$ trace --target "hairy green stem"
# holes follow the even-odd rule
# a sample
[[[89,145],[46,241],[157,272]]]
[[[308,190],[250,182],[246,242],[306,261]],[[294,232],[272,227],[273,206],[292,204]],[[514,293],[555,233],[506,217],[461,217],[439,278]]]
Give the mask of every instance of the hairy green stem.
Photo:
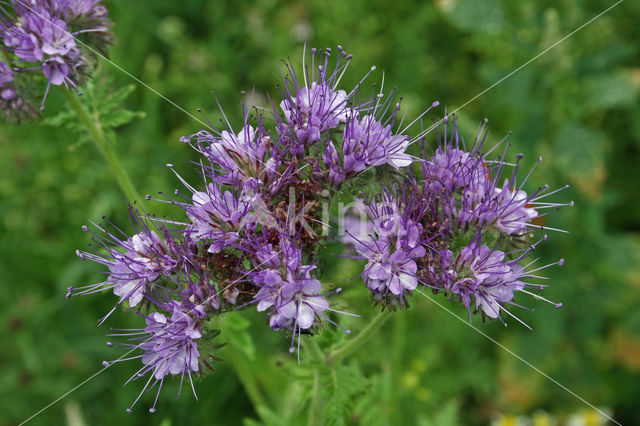
[[[105,135],[98,117],[92,116],[80,101],[77,94],[69,90],[63,88],[61,91],[69,107],[73,109],[95,143],[99,151],[110,167],[120,187],[131,204],[135,201],[143,204],[143,200],[138,194],[129,176],[120,163],[115,153]]]
[[[308,424],[310,426],[315,426],[323,424],[322,419],[322,407],[321,398],[320,391],[321,393],[320,378],[320,373],[317,369],[314,371],[313,382],[313,386],[311,399],[309,411]]]
[[[378,314],[358,335],[351,339],[344,345],[326,356],[325,361],[328,364],[333,364],[338,362],[347,357],[360,348],[390,317],[392,313],[389,309]]]

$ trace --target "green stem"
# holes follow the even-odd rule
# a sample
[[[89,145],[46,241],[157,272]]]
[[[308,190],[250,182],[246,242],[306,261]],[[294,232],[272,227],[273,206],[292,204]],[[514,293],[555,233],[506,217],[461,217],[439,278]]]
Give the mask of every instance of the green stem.
[[[308,425],[310,426],[314,426],[322,424],[322,407],[320,393],[320,373],[317,369],[314,373],[314,378],[313,385],[312,394],[309,412]]]
[[[318,344],[316,340],[312,335],[310,338],[302,340],[302,344],[305,350],[309,352],[311,356],[315,361],[322,362],[324,361],[324,355]]]
[[[391,317],[391,310],[387,310],[380,313],[356,336],[347,343],[333,352],[326,356],[325,361],[328,364],[336,363],[350,355],[361,347],[368,339],[376,331]]]
[[[315,338],[311,337],[302,340],[303,348],[304,346],[306,352],[309,352],[314,361],[321,363],[314,366],[313,377],[314,379],[308,416],[308,425],[314,426],[322,424],[322,412],[324,403],[321,394],[320,373],[321,364],[326,359]]]
[[[70,108],[74,110],[95,143],[99,151],[110,167],[119,185],[131,204],[135,201],[143,204],[143,200],[138,194],[129,176],[120,163],[114,151],[108,141],[103,131],[98,117],[93,117],[80,101],[77,94],[64,88],[61,92]]]
[[[236,347],[232,341],[229,341],[225,347],[225,349],[228,354],[237,376],[257,413],[260,414],[259,407],[268,407],[267,403],[261,391],[250,364],[245,355]]]

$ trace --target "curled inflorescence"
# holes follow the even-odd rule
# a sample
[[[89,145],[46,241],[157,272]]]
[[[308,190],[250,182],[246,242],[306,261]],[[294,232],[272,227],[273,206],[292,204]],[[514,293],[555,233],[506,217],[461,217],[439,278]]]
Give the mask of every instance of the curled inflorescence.
[[[61,86],[78,91],[78,86],[86,80],[94,64],[96,54],[106,54],[106,46],[112,42],[112,35],[109,31],[112,24],[107,18],[107,11],[100,0],[11,0],[0,7],[0,51],[0,107],[7,120],[21,121],[37,117],[37,110],[32,105],[43,85],[42,80],[47,80],[39,109],[43,109],[50,86]]]
[[[408,124],[393,91],[385,96],[383,88],[363,89],[368,74],[349,92],[338,88],[352,57],[338,47],[335,61],[330,48],[322,52],[312,49],[300,78],[291,62],[284,62],[283,84],[279,87],[282,101],[244,110],[241,127],[233,129],[221,108],[223,128],[210,127],[181,139],[200,153],[199,171],[203,180],[194,186],[175,173],[187,190],[157,199],[184,210],[180,220],[159,219],[131,207],[130,214],[135,230],[132,236],[112,226],[96,226],[93,253],[78,252],[79,257],[103,264],[108,270],[104,282],[70,289],[68,296],[112,290],[119,299],[117,303],[145,318],[146,328],[118,334],[129,339],[118,344],[138,350],[143,366],[131,379],[149,375],[144,389],[160,388],[167,375],[191,378],[210,367],[216,353],[217,319],[227,312],[252,307],[266,314],[270,328],[291,333],[291,353],[299,351],[301,334],[314,335],[323,324],[335,324],[342,290],[323,283],[316,256],[324,240],[341,240],[329,228],[347,230],[341,237],[350,258],[364,259],[362,277],[374,303],[391,310],[407,306],[412,293],[430,290],[462,303],[471,315],[478,311],[490,319],[513,314],[508,310],[517,292],[539,298],[538,267],[524,260],[545,237],[535,237],[533,231],[542,228],[541,217],[562,205],[543,200],[554,192],[543,186],[529,195],[523,188],[530,175],[517,181],[521,155],[514,164],[505,160],[507,147],[495,158],[481,152],[488,132],[484,123],[471,147],[467,147],[459,133],[454,116],[448,115],[425,129],[422,118],[437,102]],[[348,201],[361,216],[349,215],[338,226],[327,216],[331,202]],[[417,155],[410,155],[407,148],[417,141]],[[436,146],[426,140],[435,132]],[[368,195],[359,190],[368,187],[375,189]]]

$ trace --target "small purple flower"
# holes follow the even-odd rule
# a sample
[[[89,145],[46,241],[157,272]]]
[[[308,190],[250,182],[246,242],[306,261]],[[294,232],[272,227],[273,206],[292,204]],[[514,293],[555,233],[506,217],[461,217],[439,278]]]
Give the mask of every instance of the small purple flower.
[[[347,55],[342,48],[338,45],[338,56],[333,72],[329,71],[329,60],[331,49],[324,50],[324,61],[315,57],[319,54],[316,49],[311,49],[312,56],[311,73],[307,70],[303,58],[303,82],[299,80],[291,63],[285,63],[288,74],[284,79],[283,99],[280,103],[280,107],[284,114],[286,122],[278,126],[278,131],[281,136],[287,138],[290,134],[296,137],[297,143],[292,143],[291,150],[295,153],[300,152],[306,146],[319,140],[321,132],[336,128],[346,121],[349,108],[348,104],[349,96],[344,90],[336,89],[339,82],[351,59],[351,55]]]
[[[527,229],[539,227],[530,222],[541,215],[537,210],[539,208],[556,209],[573,203],[558,203],[538,202],[542,199],[564,188],[547,193],[548,186],[543,187],[529,195],[522,189],[533,169],[519,185],[516,183],[522,155],[517,155],[517,161],[511,176],[505,179],[503,186],[498,185],[510,164],[504,162],[505,151],[497,160],[489,160],[486,154],[481,154],[479,150],[486,138],[486,121],[481,127],[472,147],[466,151],[455,120],[446,120],[438,132],[438,148],[429,160],[422,164],[422,186],[426,198],[437,201],[432,209],[437,211],[448,220],[449,232],[465,232],[475,229],[485,229],[490,227],[509,236],[522,237],[527,233]]]
[[[24,71],[41,69],[48,82],[42,102],[42,110],[51,85],[60,85],[77,90],[85,75],[92,54],[83,51],[76,39],[79,34],[86,34],[88,45],[104,54],[106,45],[112,40],[108,28],[112,25],[107,19],[106,9],[93,0],[38,0],[27,3],[14,1],[10,3],[13,10],[5,9],[0,10],[0,37],[16,65],[25,63]]]
[[[182,142],[195,142],[199,151],[213,163],[229,174],[230,182],[236,182],[240,183],[249,178],[273,174],[277,167],[276,160],[267,156],[272,142],[262,126],[255,128],[247,123],[237,134],[224,130],[217,136],[204,130],[192,135],[181,138]]]
[[[273,309],[270,314],[270,327],[275,330],[285,328],[294,330],[298,328],[305,330],[311,328],[317,314],[328,309],[329,304],[320,293],[322,284],[316,279],[303,277],[295,277],[295,271],[288,270],[284,279],[276,270],[265,270],[255,282],[262,286],[254,298],[258,301],[257,309],[260,313],[272,307]]]
[[[192,199],[192,204],[182,204],[191,222],[189,228],[192,238],[197,241],[204,241],[209,244],[208,252],[215,253],[233,244],[238,240],[238,231],[255,222],[255,217],[252,213],[252,204],[243,197],[244,193],[235,191],[223,190],[219,184],[213,182],[208,184],[206,192],[194,192]]]
[[[148,285],[156,280],[162,275],[167,275],[174,271],[177,265],[177,261],[167,254],[164,243],[155,232],[137,233],[122,246],[131,249],[122,254],[114,254],[114,262],[109,265],[110,274],[108,281],[114,283],[113,292],[124,300],[128,300],[130,306],[135,306],[141,301],[148,289]]]
[[[403,304],[406,298],[406,294],[417,288],[419,281],[417,275],[417,266],[416,259],[425,256],[426,251],[422,243],[422,226],[411,218],[408,212],[403,213],[399,208],[397,196],[386,190],[380,201],[373,202],[368,204],[368,209],[370,233],[367,239],[360,240],[355,236],[351,236],[356,240],[355,247],[360,256],[368,261],[363,271],[363,278],[367,286],[372,292],[397,301]]]
[[[105,265],[109,270],[107,279],[99,283],[76,288],[70,287],[67,296],[89,294],[111,289],[120,299],[117,306],[126,301],[133,307],[138,305],[150,290],[149,285],[156,282],[162,276],[169,276],[178,270],[181,262],[188,258],[188,249],[180,251],[179,247],[185,243],[189,247],[189,242],[184,243],[173,241],[174,235],[168,230],[161,230],[167,240],[166,242],[140,218],[136,218],[136,224],[141,228],[139,232],[124,240],[105,229],[99,228],[105,236],[93,234],[93,238],[106,255],[94,254],[81,251],[77,251],[78,256],[83,259],[87,259]],[[82,228],[88,232],[87,227]]]
[[[409,143],[409,137],[402,135],[392,135],[392,124],[384,125],[371,115],[366,115],[361,118],[354,114],[349,117],[344,131],[343,140],[344,169],[346,175],[352,176],[362,171],[367,167],[388,164],[396,168],[405,167],[412,163],[412,157],[404,153]]]
[[[458,297],[462,302],[469,312],[469,319],[474,311],[482,310],[485,315],[491,318],[497,318],[504,312],[520,321],[505,308],[505,304],[520,306],[512,302],[515,292],[522,292],[560,307],[562,304],[550,302],[538,295],[527,291],[528,286],[541,291],[544,286],[528,282],[527,279],[536,278],[535,272],[553,265],[563,265],[563,260],[535,269],[529,270],[518,264],[539,242],[533,245],[514,259],[507,257],[508,253],[481,244],[481,234],[477,234],[468,246],[462,248],[448,270],[451,275],[446,291]],[[472,307],[472,296],[475,303]]]
[[[13,120],[19,123],[24,120],[29,120],[36,117],[37,113],[26,99],[23,98],[17,88],[14,80],[15,76],[13,71],[9,65],[0,61],[0,109],[7,121]]]
[[[311,88],[303,87],[280,103],[280,107],[283,111],[287,121],[292,128],[300,144],[305,145],[318,141],[321,132],[338,127],[339,124],[346,121],[347,113],[347,96],[344,90],[334,90],[321,78],[320,82],[312,82]]]
[[[495,193],[496,217],[495,224],[499,229],[507,234],[516,235],[521,234],[526,232],[528,223],[539,215],[537,211],[532,204],[529,204],[530,200],[525,191],[511,188],[507,179],[502,188],[494,188]]]
[[[269,310],[270,326],[273,330],[287,329],[292,331],[293,339],[303,331],[310,329],[316,321],[316,317],[320,317],[332,323],[322,312],[331,309],[325,295],[321,294],[322,288],[321,282],[312,277],[311,273],[316,265],[302,265],[302,252],[285,235],[281,234],[280,238],[279,251],[270,245],[256,251],[256,272],[251,274],[252,280],[258,290],[254,297],[257,304],[257,310],[261,312]],[[292,339],[291,352],[296,350]]]
[[[4,87],[6,85],[13,82],[14,78],[13,71],[12,71],[10,66],[9,66],[5,63],[1,61],[0,62],[0,87]]]
[[[425,179],[428,179],[430,184],[437,185],[444,190],[452,192],[462,190],[470,193],[474,200],[481,199],[484,195],[487,179],[488,169],[485,164],[484,159],[474,152],[469,152],[450,146],[445,146],[437,149],[431,159],[423,164],[423,168],[425,173]]]
[[[407,250],[403,247],[398,248],[390,255],[389,242],[375,241],[366,245],[359,246],[359,253],[367,259],[368,263],[365,267],[363,273],[363,278],[368,288],[374,292],[379,293],[384,293],[389,291],[395,296],[401,296],[406,291],[411,291],[417,289],[418,281],[416,274],[417,266],[413,258],[423,256],[425,252],[424,248],[420,246],[414,249]]]
[[[200,355],[198,351],[197,340],[203,337],[198,321],[193,317],[198,315],[199,310],[187,310],[180,302],[172,301],[162,305],[162,309],[170,313],[171,317],[159,312],[155,312],[146,317],[146,328],[139,330],[133,330],[129,333],[117,334],[111,336],[133,336],[128,339],[131,343],[115,343],[126,348],[141,349],[144,353],[127,359],[112,361],[111,363],[104,361],[105,368],[114,362],[140,358],[144,366],[137,371],[126,383],[149,374],[149,378],[139,395],[127,411],[130,412],[145,391],[152,388],[158,383],[158,389],[153,406],[148,410],[153,413],[165,378],[169,375],[180,375],[181,383],[178,395],[180,394],[185,374],[189,379],[194,395],[197,399],[193,385],[192,373],[198,373],[200,369]],[[149,387],[152,381],[155,382]]]
[[[16,25],[7,25],[4,29],[4,42],[13,52],[22,61],[39,63],[44,75],[48,78],[49,82],[47,89],[47,94],[50,85],[63,85],[76,89],[77,87],[76,68],[84,66],[84,61],[74,39],[74,35],[68,31],[66,23],[44,8],[35,8],[29,9],[24,8],[23,14],[18,14]],[[46,93],[42,105],[46,99]]]

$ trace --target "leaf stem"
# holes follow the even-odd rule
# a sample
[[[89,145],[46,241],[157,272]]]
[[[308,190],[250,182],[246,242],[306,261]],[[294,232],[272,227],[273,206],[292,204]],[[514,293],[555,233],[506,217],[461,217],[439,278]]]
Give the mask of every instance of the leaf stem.
[[[81,102],[76,94],[69,90],[63,88],[61,91],[69,107],[75,111],[78,117],[95,143],[102,156],[108,163],[120,187],[130,203],[137,201],[143,204],[143,200],[138,194],[129,176],[120,163],[115,153],[105,135],[98,117],[93,117]]]
[[[341,347],[326,356],[325,363],[329,365],[336,363],[349,356],[358,349],[390,318],[391,314],[390,310],[380,312],[357,336],[356,336],[347,343]]]

